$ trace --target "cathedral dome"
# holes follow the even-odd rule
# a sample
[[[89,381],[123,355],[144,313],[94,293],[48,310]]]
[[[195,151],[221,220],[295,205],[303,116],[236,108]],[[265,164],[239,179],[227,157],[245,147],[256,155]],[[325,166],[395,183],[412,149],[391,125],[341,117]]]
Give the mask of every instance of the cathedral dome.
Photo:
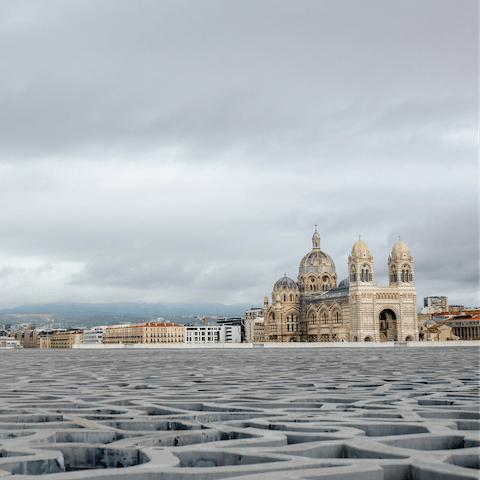
[[[319,249],[315,249],[303,257],[300,263],[299,268],[299,274],[306,274],[311,272],[320,274],[325,272],[327,273],[334,274],[336,271],[334,262],[332,258],[326,253]]]
[[[367,245],[364,241],[363,242],[359,236],[359,240],[353,245],[352,249],[352,253],[369,253],[369,249]]]
[[[392,254],[401,254],[399,255],[405,254],[409,254],[409,250],[407,245],[399,239],[399,241],[393,246],[392,250]]]
[[[339,290],[341,288],[348,288],[349,286],[349,279],[348,277],[344,279],[343,279],[338,286]]]
[[[296,289],[298,285],[295,281],[286,276],[286,273],[283,278],[279,279],[275,284],[274,287],[274,291],[275,289],[286,288],[292,288]]]

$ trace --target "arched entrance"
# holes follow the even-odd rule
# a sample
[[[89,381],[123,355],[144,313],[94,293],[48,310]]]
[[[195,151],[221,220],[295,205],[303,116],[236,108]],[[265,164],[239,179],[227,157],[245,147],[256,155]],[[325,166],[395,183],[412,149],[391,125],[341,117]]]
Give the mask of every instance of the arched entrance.
[[[373,342],[373,340],[371,336],[366,336],[368,337],[365,337],[364,341],[367,342]]]
[[[385,309],[380,312],[379,317],[380,341],[397,341],[397,322],[396,315],[394,311],[390,309]],[[384,336],[386,340],[382,340]]]

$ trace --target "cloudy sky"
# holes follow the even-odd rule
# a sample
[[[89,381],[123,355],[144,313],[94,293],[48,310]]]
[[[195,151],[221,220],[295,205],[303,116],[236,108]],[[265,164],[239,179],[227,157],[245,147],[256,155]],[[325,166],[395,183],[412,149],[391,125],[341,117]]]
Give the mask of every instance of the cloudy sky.
[[[384,2],[372,0],[179,0],[79,0],[3,0],[0,4],[0,307],[59,301],[94,302],[130,301],[147,302],[213,301],[259,305],[284,273],[296,279],[299,261],[310,249],[315,223],[322,238],[322,249],[334,258],[340,280],[346,276],[348,253],[360,233],[374,255],[377,284],[387,285],[387,257],[400,234],[414,255],[419,305],[425,295],[447,295],[452,303],[478,306],[477,121],[477,1],[395,0]]]

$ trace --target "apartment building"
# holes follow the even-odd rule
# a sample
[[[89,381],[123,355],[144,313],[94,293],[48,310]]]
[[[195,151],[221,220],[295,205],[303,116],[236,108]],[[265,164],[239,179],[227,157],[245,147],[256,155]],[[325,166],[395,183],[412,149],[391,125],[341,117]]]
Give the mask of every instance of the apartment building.
[[[204,344],[227,343],[241,343],[241,325],[220,324],[222,325],[185,325],[185,342],[188,344]]]
[[[208,344],[219,343],[220,339],[220,333],[221,327],[217,325],[185,325],[185,342],[188,344]]]
[[[83,331],[64,331],[62,332],[57,332],[53,333],[50,337],[50,348],[71,348],[75,345],[81,344],[83,339]]]
[[[156,322],[150,321],[150,322],[135,324],[123,324],[106,327],[103,331],[103,344],[110,344],[121,343],[124,344],[150,344],[185,343],[185,327],[179,324],[167,322]]]

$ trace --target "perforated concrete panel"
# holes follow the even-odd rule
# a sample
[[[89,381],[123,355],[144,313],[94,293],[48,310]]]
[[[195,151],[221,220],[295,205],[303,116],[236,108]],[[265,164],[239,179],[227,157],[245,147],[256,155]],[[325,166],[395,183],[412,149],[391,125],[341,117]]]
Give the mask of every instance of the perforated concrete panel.
[[[5,350],[0,353],[0,478],[15,476],[16,480],[49,479],[204,480],[230,478],[273,480],[290,479],[327,479],[446,480],[479,478],[479,353],[477,347],[406,348],[339,349],[161,350]]]

